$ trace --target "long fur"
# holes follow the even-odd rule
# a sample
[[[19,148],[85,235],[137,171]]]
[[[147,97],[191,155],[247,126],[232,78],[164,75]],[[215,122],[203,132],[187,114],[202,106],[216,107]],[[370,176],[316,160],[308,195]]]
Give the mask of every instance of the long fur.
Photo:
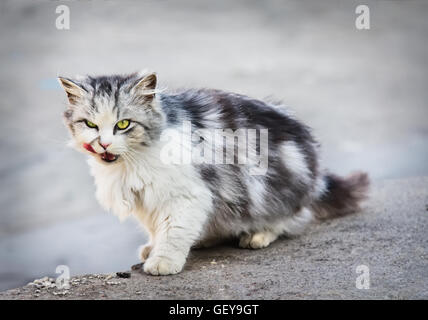
[[[331,173],[324,176],[326,183],[326,188],[324,193],[316,200],[312,204],[311,206],[317,219],[322,220],[340,217],[357,212],[361,209],[360,206],[361,201],[367,198],[367,194],[369,185],[369,179],[367,174],[363,172],[356,172],[346,177],[341,177]]]
[[[181,271],[191,247],[209,245],[225,239],[238,238],[240,246],[246,248],[263,248],[283,234],[297,235],[304,231],[307,225],[316,218],[322,219],[344,215],[358,210],[359,202],[365,197],[368,184],[367,174],[358,174],[345,178],[325,173],[319,168],[318,145],[307,127],[288,113],[283,106],[257,100],[241,95],[210,89],[193,89],[170,93],[158,93],[155,74],[136,74],[121,76],[86,77],[78,79],[59,78],[69,98],[69,106],[64,115],[64,120],[71,133],[73,144],[77,149],[90,155],[89,165],[97,187],[96,197],[102,206],[123,218],[135,214],[150,234],[150,242],[141,248],[140,257],[145,262],[144,270],[151,274],[172,274]],[[232,133],[240,129],[267,130],[267,166],[262,174],[252,174],[252,165],[236,163],[236,155],[232,156],[233,163],[225,164],[195,163],[185,164],[165,163],[161,156],[165,149],[182,150],[189,148],[212,153],[213,157],[222,158],[225,148],[210,147],[211,137],[203,130],[219,128],[229,129]],[[192,132],[200,132],[200,140],[186,144],[181,141],[166,142],[162,137],[169,129],[184,135],[184,122],[190,123]],[[262,133],[248,138],[248,144],[254,142],[248,153],[251,160],[258,160],[262,152]],[[120,157],[112,163],[105,163],[100,156],[105,150]],[[131,119],[130,127],[122,131],[117,131],[116,122],[123,119]],[[97,124],[97,130],[86,127],[85,119]],[[93,153],[82,147],[84,143],[92,145]],[[99,145],[110,144],[106,150]]]

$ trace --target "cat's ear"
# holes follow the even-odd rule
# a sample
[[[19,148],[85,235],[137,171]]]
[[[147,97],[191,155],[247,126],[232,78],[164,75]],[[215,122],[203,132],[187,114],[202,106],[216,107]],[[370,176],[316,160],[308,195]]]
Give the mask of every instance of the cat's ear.
[[[80,85],[75,81],[67,78],[62,77],[58,77],[58,79],[61,85],[64,89],[67,95],[70,104],[76,104],[76,102],[80,100],[87,91]]]
[[[156,91],[157,81],[157,77],[156,73],[152,73],[145,75],[137,81],[137,82],[134,86],[134,90],[135,94],[139,95],[145,98],[145,100],[151,100],[155,97]]]

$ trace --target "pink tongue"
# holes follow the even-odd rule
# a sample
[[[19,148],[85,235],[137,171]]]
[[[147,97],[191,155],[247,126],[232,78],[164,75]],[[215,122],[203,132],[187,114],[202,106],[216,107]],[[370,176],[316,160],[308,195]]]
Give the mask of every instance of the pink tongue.
[[[114,155],[106,152],[102,154],[102,158],[105,159],[109,160],[110,161],[115,159],[115,155]]]
[[[93,153],[95,153],[95,151],[90,144],[84,143],[83,146],[85,149]]]

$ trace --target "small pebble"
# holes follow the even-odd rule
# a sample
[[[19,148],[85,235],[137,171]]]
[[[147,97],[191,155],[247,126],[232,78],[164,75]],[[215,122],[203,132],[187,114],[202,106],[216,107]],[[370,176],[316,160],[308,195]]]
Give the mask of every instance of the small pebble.
[[[131,277],[131,273],[129,272],[117,272],[116,275],[120,278],[129,278]]]
[[[106,281],[111,279],[117,276],[115,275],[117,274],[109,274],[105,279]]]
[[[69,293],[69,291],[68,290],[64,290],[64,291],[53,292],[54,295],[62,295],[63,296]]]

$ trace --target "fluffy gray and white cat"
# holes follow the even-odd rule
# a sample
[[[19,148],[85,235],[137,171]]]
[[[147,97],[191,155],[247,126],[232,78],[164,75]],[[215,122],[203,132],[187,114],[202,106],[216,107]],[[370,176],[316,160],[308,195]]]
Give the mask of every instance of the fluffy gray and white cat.
[[[366,195],[369,182],[366,173],[356,173],[344,178],[322,171],[319,165],[317,144],[307,127],[293,117],[280,105],[257,100],[241,95],[210,89],[186,90],[168,94],[157,89],[157,76],[153,73],[133,73],[135,74],[93,77],[89,76],[72,79],[60,77],[60,81],[67,94],[69,103],[63,117],[71,135],[74,148],[90,155],[89,163],[97,188],[96,196],[102,206],[118,215],[121,219],[134,214],[149,232],[150,242],[140,248],[140,257],[144,264],[144,272],[155,275],[175,274],[182,270],[190,249],[195,246],[207,246],[228,239],[239,239],[239,247],[256,249],[265,247],[282,235],[298,235],[313,220],[342,216],[359,210],[359,203]],[[165,150],[185,151],[192,148],[192,159],[200,159],[189,163],[165,161]],[[165,133],[174,132],[180,136],[186,129],[185,123],[189,124],[192,133],[190,142],[182,139],[165,139]],[[213,142],[213,131],[222,129],[221,142],[232,143],[232,149]],[[252,170],[262,163],[263,156],[267,165],[259,172]],[[249,161],[237,161],[240,156]],[[236,146],[237,137],[241,144]]]

